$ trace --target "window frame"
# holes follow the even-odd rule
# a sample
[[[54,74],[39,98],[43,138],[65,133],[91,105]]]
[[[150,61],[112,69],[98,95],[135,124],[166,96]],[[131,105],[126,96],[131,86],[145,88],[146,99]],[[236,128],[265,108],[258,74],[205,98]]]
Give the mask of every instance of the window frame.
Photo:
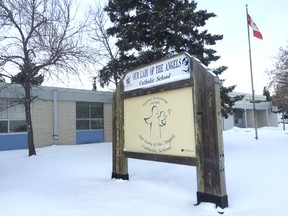
[[[0,135],[5,134],[9,134],[18,133],[16,134],[23,133],[27,133],[27,128],[26,121],[24,104],[17,104],[13,106],[9,107],[9,102],[12,101],[13,101],[13,99],[7,98],[0,98],[1,101],[0,102],[3,109],[1,110],[0,111],[1,112],[0,119],[1,122],[7,122],[7,130],[5,131],[0,131]],[[18,128],[23,128],[25,127],[25,130],[15,131],[10,127],[16,122],[23,122],[23,123],[22,127],[21,124]],[[17,127],[13,129],[15,130]],[[22,113],[21,111],[22,109]],[[16,117],[15,115],[16,113]]]
[[[76,131],[84,131],[99,130],[103,130],[104,128],[104,103],[98,102],[88,102],[76,101],[76,127]],[[81,106],[81,102],[83,106],[83,104],[87,104],[88,106],[88,117],[84,118],[85,117],[78,117],[81,116],[81,110],[79,110],[77,108]],[[88,125],[86,122],[86,126],[82,128],[80,123],[78,123],[82,121],[83,123],[88,120]],[[95,123],[96,122],[100,122],[101,127],[94,127]],[[95,110],[100,108],[101,109],[100,112],[92,110],[94,107],[95,109]],[[99,116],[96,118],[92,117],[92,115],[97,116]],[[79,111],[79,115],[78,112],[78,110]],[[100,114],[100,115],[97,114],[101,113]]]

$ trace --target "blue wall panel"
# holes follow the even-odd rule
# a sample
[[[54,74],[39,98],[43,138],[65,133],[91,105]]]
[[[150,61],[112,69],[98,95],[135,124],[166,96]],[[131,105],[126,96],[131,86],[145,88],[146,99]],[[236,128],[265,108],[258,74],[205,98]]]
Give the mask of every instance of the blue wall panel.
[[[27,149],[28,148],[27,133],[22,133],[20,134],[1,134],[0,137],[0,151],[7,150],[25,149]]]
[[[95,131],[77,131],[76,140],[76,144],[80,144],[97,143],[104,142],[104,130],[99,130]]]

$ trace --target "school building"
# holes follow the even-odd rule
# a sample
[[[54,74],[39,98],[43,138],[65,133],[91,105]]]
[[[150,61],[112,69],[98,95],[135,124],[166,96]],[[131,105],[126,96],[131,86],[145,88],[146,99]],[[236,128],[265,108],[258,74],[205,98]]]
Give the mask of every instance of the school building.
[[[113,92],[72,89],[67,88],[45,87],[41,86],[33,89],[33,96],[38,96],[32,103],[32,110],[31,108],[35,148],[59,144],[64,145],[83,144],[105,142],[112,142],[112,102]],[[6,83],[0,82],[0,150],[26,149],[28,145],[27,140],[27,131],[26,126],[24,104],[16,104],[18,96],[24,93],[21,86],[14,84],[7,87]]]
[[[113,92],[51,87],[41,86],[37,88],[33,88],[33,95],[38,97],[32,103],[32,117],[35,147],[37,148],[52,145],[69,145],[108,142],[112,142],[112,104]],[[28,145],[24,106],[23,104],[17,104],[17,99],[23,92],[22,87],[16,84],[7,86],[6,83],[0,82],[0,150],[26,149]],[[228,119],[222,119],[222,126],[223,130],[228,130],[234,127],[234,126],[244,128],[254,127],[254,116],[252,98],[251,94],[245,94],[243,100],[235,102],[235,109],[233,115],[230,115]],[[256,115],[258,127],[270,126],[274,127],[278,127],[278,120],[275,107],[263,96],[256,95],[255,99]],[[232,96],[243,93],[232,93]]]
[[[228,130],[234,127],[247,128],[254,128],[255,126],[253,104],[252,98],[252,94],[236,93],[234,92],[229,95],[233,96],[240,95],[244,94],[245,95],[243,99],[235,103],[234,107],[233,115],[230,115],[228,119],[222,118],[222,126],[223,130]],[[278,115],[274,112],[278,109],[272,105],[271,101],[266,101],[266,96],[259,95],[255,95],[255,105],[256,117],[257,127],[278,127]]]

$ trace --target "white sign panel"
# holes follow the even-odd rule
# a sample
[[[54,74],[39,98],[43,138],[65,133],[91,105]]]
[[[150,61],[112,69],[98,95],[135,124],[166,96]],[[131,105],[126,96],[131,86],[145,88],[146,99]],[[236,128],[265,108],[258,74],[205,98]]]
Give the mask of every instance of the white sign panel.
[[[182,54],[165,60],[157,63],[151,64],[151,65],[134,70],[127,73],[124,79],[124,91],[128,91],[143,88],[148,88],[159,85],[172,82],[186,79],[190,78],[190,58],[184,54]]]

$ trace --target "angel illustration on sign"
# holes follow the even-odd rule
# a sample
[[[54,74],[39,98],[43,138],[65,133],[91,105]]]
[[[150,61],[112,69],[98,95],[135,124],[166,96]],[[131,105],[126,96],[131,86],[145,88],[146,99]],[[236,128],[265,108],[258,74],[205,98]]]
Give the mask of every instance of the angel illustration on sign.
[[[151,114],[149,117],[145,118],[144,117],[144,121],[150,126],[150,137],[154,138],[159,137],[161,138],[162,134],[161,131],[162,127],[166,126],[166,119],[167,117],[164,111],[161,111],[159,115],[158,111],[158,107],[157,106],[153,106],[151,110]]]
[[[162,131],[161,131],[163,126],[167,125],[166,124],[166,120],[167,116],[166,116],[164,111],[161,111],[159,117],[158,116],[159,121],[158,121],[160,136],[161,139],[162,135]]]

